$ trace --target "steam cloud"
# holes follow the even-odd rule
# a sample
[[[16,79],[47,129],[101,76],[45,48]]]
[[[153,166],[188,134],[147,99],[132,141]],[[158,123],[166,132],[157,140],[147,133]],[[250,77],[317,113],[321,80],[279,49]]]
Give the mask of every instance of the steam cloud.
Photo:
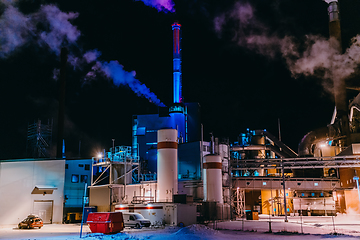
[[[78,18],[78,13],[63,13],[56,5],[45,5],[41,6],[38,12],[26,15],[20,12],[17,8],[13,6],[11,1],[1,0],[5,7],[4,13],[0,17],[0,57],[5,58],[27,43],[35,43],[42,47],[46,47],[52,52],[59,56],[61,47],[67,47],[71,45],[76,45],[81,32],[76,27],[71,24],[71,20]],[[143,84],[139,80],[135,78],[135,72],[126,72],[121,65],[115,61],[107,62],[102,62],[98,59],[101,54],[98,50],[92,50],[85,53],[83,56],[79,57],[69,54],[68,62],[75,68],[79,68],[84,64],[96,63],[93,69],[99,72],[103,72],[108,78],[111,78],[116,86],[127,85],[139,96],[145,97],[151,102],[160,106],[165,105]],[[162,6],[170,11],[172,8],[171,2],[158,0],[154,6]],[[87,74],[87,78],[93,77],[97,74],[93,71]],[[53,78],[57,78],[59,72],[55,69]]]
[[[69,21],[77,17],[78,13],[63,13],[55,5],[50,5],[42,6],[38,12],[27,15],[22,14],[18,9],[8,3],[5,4],[6,8],[0,19],[0,42],[1,46],[0,51],[0,57],[7,57],[18,48],[29,42],[36,42],[41,46],[47,46],[58,55],[62,46],[65,46],[71,44],[75,44],[81,33]],[[44,25],[45,21],[48,24],[45,30],[35,27],[39,24]]]
[[[174,4],[172,0],[140,0],[145,4],[145,5],[150,6],[155,8],[159,11],[170,12],[174,12]],[[141,1],[139,0],[137,0],[135,1]]]
[[[131,90],[139,96],[143,96],[147,98],[151,102],[159,106],[166,106],[157,98],[155,94],[151,92],[149,88],[148,88],[137,79],[135,78],[136,74],[135,71],[128,72],[123,69],[123,66],[116,61],[104,62],[97,61],[93,67],[93,71],[87,74],[90,76],[94,76],[97,72],[101,72],[105,74],[108,78],[112,78],[114,83],[116,86],[125,85],[129,86]]]
[[[159,106],[165,106],[157,97],[154,93],[137,79],[135,77],[137,72],[133,71],[131,72],[125,71],[123,66],[116,61],[104,62],[106,61],[99,61],[98,59],[101,54],[98,50],[91,50],[84,54],[82,59],[88,63],[95,62],[93,66],[91,71],[87,73],[86,78],[89,79],[95,78],[98,73],[103,74],[107,77],[112,79],[114,84],[117,86],[125,85],[129,87],[135,93],[139,96],[147,98],[151,102]],[[81,61],[75,61],[80,63]]]
[[[223,30],[229,21],[235,21],[237,25],[234,36],[232,40],[237,42],[239,45],[255,51],[260,54],[273,58],[278,55],[284,58],[289,69],[295,78],[301,75],[309,76],[312,75],[327,80],[333,80],[334,88],[329,88],[324,81],[324,86],[327,91],[331,92],[337,91],[336,87],[341,85],[345,79],[355,72],[355,70],[360,62],[360,36],[358,35],[352,39],[352,44],[343,55],[337,50],[338,44],[334,38],[326,39],[320,36],[310,35],[305,36],[305,42],[299,43],[292,36],[279,37],[274,33],[270,33],[268,28],[256,19],[253,7],[249,4],[236,3],[232,11],[220,15],[214,19],[214,27],[220,38],[224,32]],[[299,50],[302,43],[303,51]]]

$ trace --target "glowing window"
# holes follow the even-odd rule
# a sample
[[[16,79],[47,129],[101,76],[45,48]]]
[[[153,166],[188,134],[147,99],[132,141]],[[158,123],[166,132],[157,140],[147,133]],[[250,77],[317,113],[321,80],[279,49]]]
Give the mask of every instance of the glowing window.
[[[266,182],[263,182],[263,185],[266,185]]]
[[[146,129],[145,127],[141,127],[137,128],[136,132],[136,136],[141,136],[145,135]]]
[[[316,195],[314,193],[310,193],[312,194],[310,195],[314,197]]]
[[[90,170],[90,164],[85,164],[85,170]]]
[[[318,182],[317,184],[315,181],[314,186],[318,186]]]
[[[87,183],[88,176],[86,175],[81,175],[81,182]]]
[[[71,182],[74,183],[78,183],[79,181],[79,175],[75,174],[73,174],[71,178]]]

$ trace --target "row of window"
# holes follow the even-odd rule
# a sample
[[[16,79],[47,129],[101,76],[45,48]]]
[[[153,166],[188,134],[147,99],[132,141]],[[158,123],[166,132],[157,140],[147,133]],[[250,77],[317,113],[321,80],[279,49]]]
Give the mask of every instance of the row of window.
[[[78,164],[78,166],[85,169],[86,170],[90,170],[90,164],[82,164]],[[68,169],[68,164],[65,164],[65,169]],[[85,165],[85,167],[83,166]]]
[[[88,183],[88,175],[80,175],[80,179],[78,174],[72,174],[71,181],[73,183],[79,183],[79,179],[81,183]]]

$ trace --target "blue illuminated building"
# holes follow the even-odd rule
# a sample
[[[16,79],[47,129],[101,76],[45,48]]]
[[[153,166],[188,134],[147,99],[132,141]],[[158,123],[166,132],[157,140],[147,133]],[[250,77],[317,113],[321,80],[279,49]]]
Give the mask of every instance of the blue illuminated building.
[[[82,212],[84,190],[85,188],[85,183],[90,186],[91,182],[91,173],[92,159],[67,159],[65,163],[65,171],[64,194],[64,217],[68,213]]]
[[[178,131],[179,146],[178,150],[179,162],[179,177],[184,176],[188,178],[196,179],[200,178],[200,163],[201,135],[200,112],[200,107],[198,103],[185,103],[183,104],[175,105],[168,108],[160,108],[158,114],[134,115],[133,118],[133,130],[132,134],[133,140],[132,146],[133,154],[139,154],[141,166],[141,172],[146,174],[151,173],[155,173],[157,170],[157,132],[159,129],[168,128],[177,129]]]
[[[178,167],[179,179],[200,179],[201,145],[201,136],[200,105],[197,103],[184,103],[182,95],[181,51],[181,37],[180,24],[176,22],[172,25],[173,35],[173,104],[168,107],[160,107],[158,113],[154,114],[138,115],[133,115],[132,144],[132,155],[139,155],[142,176],[148,176],[152,174],[154,179],[156,178],[157,164],[157,130],[165,128],[178,129]],[[142,179],[146,181],[151,179]]]

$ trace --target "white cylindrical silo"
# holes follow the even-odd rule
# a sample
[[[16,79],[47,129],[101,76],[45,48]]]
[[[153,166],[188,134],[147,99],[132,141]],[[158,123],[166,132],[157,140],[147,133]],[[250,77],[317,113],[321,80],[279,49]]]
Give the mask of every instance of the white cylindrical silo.
[[[222,163],[221,156],[216,154],[209,154],[204,157],[203,164],[203,181],[204,197],[204,201],[213,202],[223,203],[222,188]]]
[[[157,157],[157,172],[158,194],[158,202],[172,202],[173,198],[173,194],[177,194],[178,190],[178,144],[177,140],[178,134],[176,129],[160,129],[157,133],[157,150],[158,148]]]

